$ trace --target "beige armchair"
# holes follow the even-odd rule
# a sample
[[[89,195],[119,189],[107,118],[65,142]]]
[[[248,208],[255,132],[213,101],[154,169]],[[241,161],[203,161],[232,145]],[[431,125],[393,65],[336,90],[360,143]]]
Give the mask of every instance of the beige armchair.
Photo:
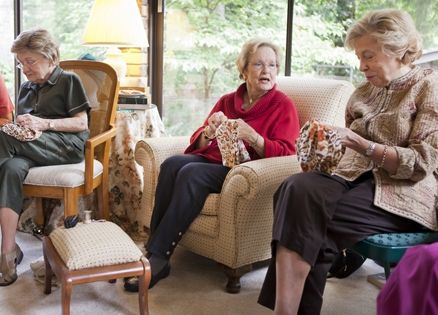
[[[220,194],[209,194],[202,211],[181,240],[180,245],[195,253],[211,259],[223,265],[228,279],[226,290],[231,293],[238,293],[240,289],[240,277],[246,272],[250,271],[253,263],[269,259],[272,255],[270,246],[273,214],[273,195],[282,181],[292,174],[301,171],[295,155],[251,161],[235,167],[227,175]],[[280,89],[294,101],[300,117],[300,125],[310,119],[318,119],[329,124],[343,125],[345,105],[354,88],[349,82],[323,79],[288,77],[279,77],[278,82]],[[183,152],[189,141],[189,137],[171,137],[167,138],[150,138],[138,142],[135,151],[135,159],[144,169],[144,188],[141,207],[146,217],[146,223],[150,221],[160,164],[169,156]]]

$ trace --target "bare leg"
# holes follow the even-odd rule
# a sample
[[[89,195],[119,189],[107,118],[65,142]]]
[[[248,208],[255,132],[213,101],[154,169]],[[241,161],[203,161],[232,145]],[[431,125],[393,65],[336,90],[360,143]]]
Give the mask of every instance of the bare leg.
[[[305,282],[311,267],[299,254],[282,246],[278,245],[276,253],[276,300],[274,313],[277,315],[282,315],[297,314],[299,307]]]
[[[19,216],[16,212],[9,208],[0,208],[0,221],[2,241],[1,246],[1,251],[2,255],[14,251],[16,248],[16,244],[15,239]]]

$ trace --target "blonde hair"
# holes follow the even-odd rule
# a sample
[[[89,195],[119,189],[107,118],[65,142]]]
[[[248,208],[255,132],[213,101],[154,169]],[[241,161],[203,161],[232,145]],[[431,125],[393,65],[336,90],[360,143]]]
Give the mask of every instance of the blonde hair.
[[[413,19],[407,12],[396,9],[383,9],[370,12],[351,26],[346,35],[345,46],[350,49],[354,49],[356,40],[365,35],[369,35],[375,39],[382,47],[382,49],[386,54],[400,57],[403,64],[410,64],[422,55],[422,38],[415,26]]]
[[[21,32],[14,41],[11,48],[11,52],[16,54],[22,51],[28,51],[40,54],[57,64],[59,63],[59,48],[58,44],[49,32],[44,29],[38,28]]]
[[[244,80],[244,72],[248,66],[249,62],[250,56],[256,52],[258,48],[263,47],[268,47],[272,49],[276,55],[277,73],[278,74],[280,70],[279,60],[280,58],[280,51],[278,46],[267,40],[255,38],[256,39],[251,39],[244,43],[236,61],[237,66],[239,71],[239,78]]]

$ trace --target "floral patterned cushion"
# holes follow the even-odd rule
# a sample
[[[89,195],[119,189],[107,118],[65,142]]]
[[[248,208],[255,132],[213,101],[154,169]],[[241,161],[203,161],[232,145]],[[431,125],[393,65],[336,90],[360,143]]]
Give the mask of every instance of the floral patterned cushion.
[[[238,125],[237,120],[232,119],[228,119],[219,126],[216,131],[217,142],[222,156],[223,165],[228,167],[232,167],[246,161],[250,160],[249,154],[242,140],[238,138]]]
[[[305,123],[301,129],[299,137],[296,142],[298,152],[297,156],[300,163],[301,167],[304,172],[316,170],[330,174],[335,170],[344,152],[340,139],[340,138],[335,131],[326,129],[323,125],[316,120],[312,120]]]
[[[42,132],[38,130],[36,130],[18,125],[18,124],[11,123],[7,123],[0,128],[3,132],[15,138],[20,141],[31,141],[36,139],[41,136]]]

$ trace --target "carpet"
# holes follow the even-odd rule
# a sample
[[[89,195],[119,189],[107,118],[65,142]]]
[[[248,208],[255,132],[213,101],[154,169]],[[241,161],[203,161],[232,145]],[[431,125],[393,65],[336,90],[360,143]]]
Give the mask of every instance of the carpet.
[[[269,310],[255,303],[266,272],[266,267],[259,268],[243,276],[241,280],[242,288],[240,294],[229,294],[224,291],[226,279],[221,267],[217,263],[178,247],[175,252],[171,262],[172,268],[170,276],[162,281],[149,291],[149,310],[151,315],[255,315],[274,314]],[[61,297],[59,288],[53,286],[51,295],[44,294],[43,284],[35,280],[29,264],[42,259],[42,242],[28,233],[17,232],[17,242],[24,251],[24,258],[18,269],[19,278],[12,286],[0,287],[0,315],[57,315],[61,313]],[[357,272],[345,279],[329,279],[325,291],[322,315],[370,315],[375,314],[375,300],[379,290],[366,280],[368,274],[379,273],[383,269],[368,260]],[[116,283],[100,282],[74,286],[71,303],[71,314],[91,315],[116,314],[130,315],[138,314],[138,295],[124,291],[123,282],[120,278]]]

